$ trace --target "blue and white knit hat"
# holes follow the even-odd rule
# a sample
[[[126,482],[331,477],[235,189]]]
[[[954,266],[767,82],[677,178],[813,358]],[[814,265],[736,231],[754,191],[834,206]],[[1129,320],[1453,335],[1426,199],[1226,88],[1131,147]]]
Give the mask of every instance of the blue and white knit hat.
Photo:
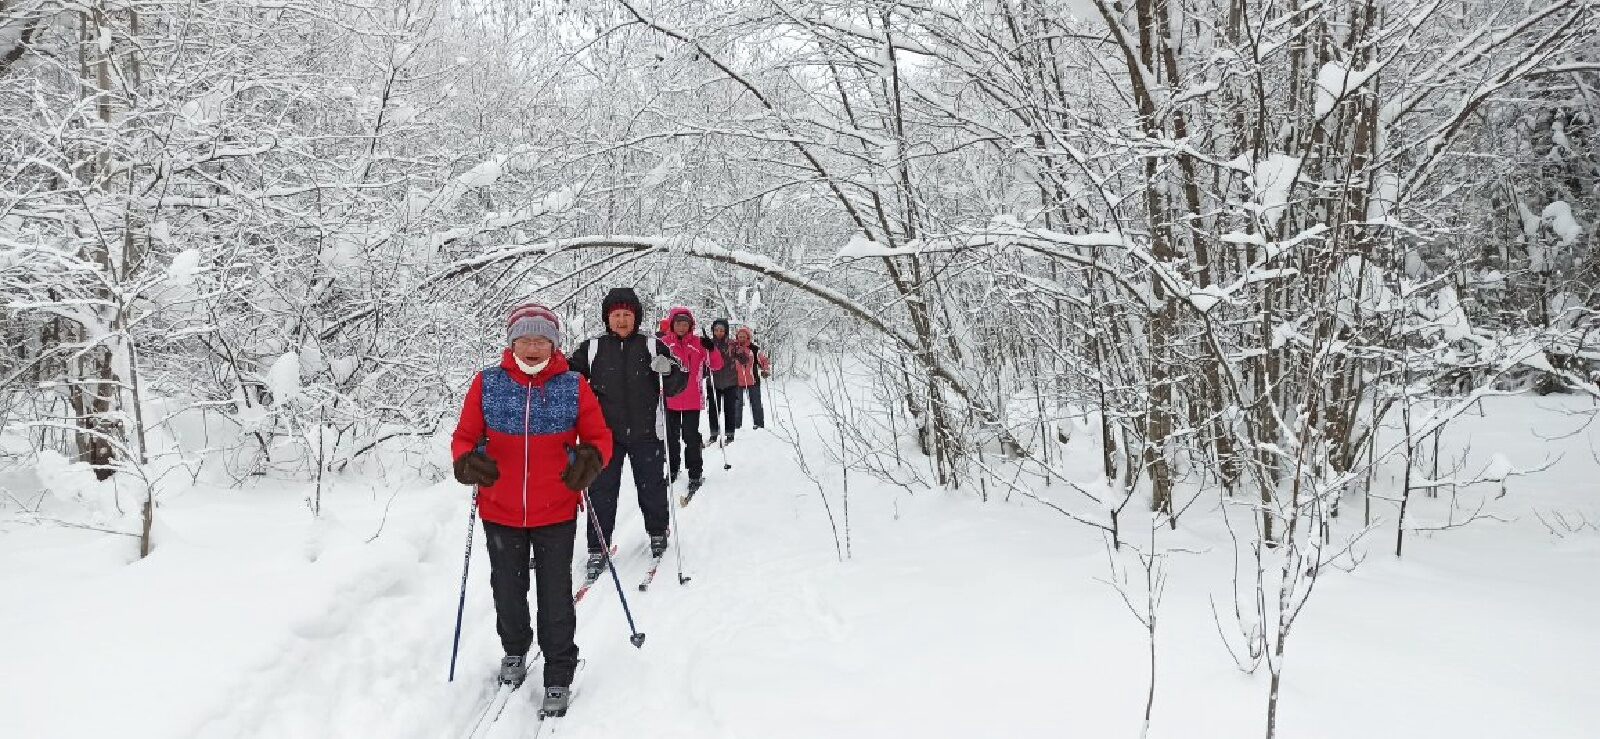
[[[539,336],[546,338],[554,344],[560,346],[560,322],[558,316],[545,306],[530,303],[522,306],[513,311],[508,319],[506,341],[508,345],[520,338]]]

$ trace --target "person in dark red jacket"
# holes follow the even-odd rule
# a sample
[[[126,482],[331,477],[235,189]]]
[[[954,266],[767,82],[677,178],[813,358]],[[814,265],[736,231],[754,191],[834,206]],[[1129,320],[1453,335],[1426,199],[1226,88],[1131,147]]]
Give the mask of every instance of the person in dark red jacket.
[[[499,365],[479,371],[470,385],[451,444],[456,480],[477,487],[478,505],[486,536],[498,630],[506,656],[502,661],[501,682],[519,685],[526,676],[526,655],[535,636],[529,622],[530,553],[536,571],[537,635],[544,656],[545,710],[564,709],[578,660],[571,569],[581,494],[610,460],[613,439],[594,392],[557,349],[560,320],[544,306],[526,305],[512,312],[507,324],[507,349]]]
[[[717,318],[712,324],[711,336],[703,339],[703,344],[708,350],[721,355],[723,362],[722,368],[709,373],[708,379],[711,408],[707,415],[710,435],[706,446],[716,445],[724,427],[727,431],[723,444],[732,444],[736,430],[741,426],[742,415],[735,352],[736,345],[729,333],[729,321]]]

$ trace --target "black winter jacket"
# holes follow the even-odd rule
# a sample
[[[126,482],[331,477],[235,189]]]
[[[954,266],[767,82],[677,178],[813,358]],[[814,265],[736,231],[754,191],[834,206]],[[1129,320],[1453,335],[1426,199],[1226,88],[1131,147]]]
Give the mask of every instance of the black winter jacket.
[[[663,378],[651,369],[650,337],[636,332],[624,341],[612,332],[583,341],[568,357],[570,368],[586,377],[599,400],[606,423],[618,443],[658,440],[657,423],[663,388],[669,397],[683,391],[687,387],[688,375],[679,365]],[[656,341],[656,354],[672,359],[671,351],[664,343]],[[594,361],[590,361],[591,345],[596,343]]]

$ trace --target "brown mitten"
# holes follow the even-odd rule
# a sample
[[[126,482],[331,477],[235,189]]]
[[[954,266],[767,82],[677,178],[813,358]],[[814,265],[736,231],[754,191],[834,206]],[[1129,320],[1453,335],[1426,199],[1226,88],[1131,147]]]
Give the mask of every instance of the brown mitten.
[[[484,453],[475,450],[464,455],[455,461],[454,466],[455,479],[462,484],[466,485],[487,486],[493,485],[498,479],[500,474],[496,463]]]
[[[564,484],[576,493],[587,489],[604,468],[600,452],[594,445],[582,443],[570,448],[571,460],[561,476]]]

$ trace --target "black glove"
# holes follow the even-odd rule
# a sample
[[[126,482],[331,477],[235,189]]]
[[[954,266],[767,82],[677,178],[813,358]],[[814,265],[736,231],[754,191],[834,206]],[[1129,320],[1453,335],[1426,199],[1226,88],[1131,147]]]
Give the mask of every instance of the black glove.
[[[713,340],[705,336],[701,336],[700,341],[703,347],[704,348],[709,350],[715,348],[715,344]]]
[[[454,464],[454,471],[455,479],[460,483],[465,485],[488,486],[493,485],[498,479],[500,475],[497,465],[492,459],[482,452],[474,450],[457,459]]]
[[[569,448],[571,460],[561,476],[563,483],[575,493],[587,489],[604,468],[600,451],[594,446],[585,442]]]

